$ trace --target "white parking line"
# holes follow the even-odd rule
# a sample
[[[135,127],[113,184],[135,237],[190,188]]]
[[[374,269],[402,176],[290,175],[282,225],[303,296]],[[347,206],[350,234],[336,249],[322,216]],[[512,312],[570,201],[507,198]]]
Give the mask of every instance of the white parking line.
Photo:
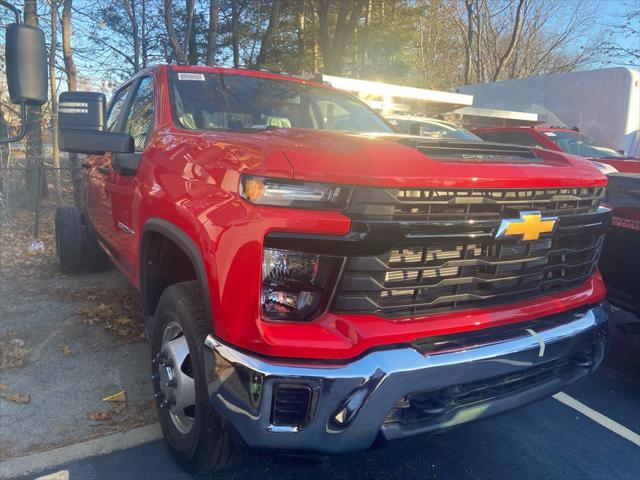
[[[560,402],[576,410],[602,426],[640,447],[640,435],[600,413],[594,410],[577,400],[563,392],[560,392],[552,397]]]

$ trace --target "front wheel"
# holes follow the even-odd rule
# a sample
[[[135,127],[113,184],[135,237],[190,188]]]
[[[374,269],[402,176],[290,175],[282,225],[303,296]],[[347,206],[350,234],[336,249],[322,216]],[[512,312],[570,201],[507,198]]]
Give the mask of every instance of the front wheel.
[[[151,334],[152,375],[158,414],[165,439],[178,462],[187,470],[194,473],[205,473],[222,468],[231,461],[233,450],[232,441],[219,416],[213,409],[209,402],[205,377],[203,355],[211,352],[205,352],[204,340],[212,329],[197,282],[183,282],[167,287],[162,293],[156,312]]]

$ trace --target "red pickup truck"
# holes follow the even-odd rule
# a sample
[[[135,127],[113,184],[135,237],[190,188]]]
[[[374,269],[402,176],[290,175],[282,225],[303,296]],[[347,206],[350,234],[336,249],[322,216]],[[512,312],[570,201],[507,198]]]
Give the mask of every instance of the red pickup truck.
[[[60,95],[61,149],[90,154],[85,161],[84,211],[65,206],[56,217],[57,250],[61,269],[69,273],[102,267],[106,256],[139,289],[151,348],[151,370],[161,425],[173,454],[190,471],[205,471],[224,466],[241,445],[298,453],[335,453],[368,448],[380,441],[437,431],[514,408],[552,394],[596,369],[604,357],[608,330],[606,292],[596,264],[611,212],[600,204],[607,179],[586,161],[548,150],[402,135],[357,98],[314,81],[257,71],[208,67],[160,66],[139,72],[115,93],[107,110],[103,94],[81,92]]]

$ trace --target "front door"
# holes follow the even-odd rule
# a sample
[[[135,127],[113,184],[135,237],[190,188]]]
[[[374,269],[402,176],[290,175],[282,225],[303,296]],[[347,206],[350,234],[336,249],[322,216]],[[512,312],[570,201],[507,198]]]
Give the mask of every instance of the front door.
[[[137,168],[140,163],[154,125],[154,82],[150,75],[139,80],[135,89],[135,93],[128,105],[121,127],[121,131],[128,133],[134,138],[135,152],[124,154],[115,152],[112,156],[112,173],[107,178],[106,190],[110,199],[113,225],[113,245],[119,261],[124,269],[134,277],[137,263],[137,247],[141,232],[137,231],[137,219],[134,215],[136,200],[136,189],[138,185],[137,175]]]
[[[113,174],[111,153],[107,152],[103,155],[94,155],[88,157],[83,165],[86,169],[85,196],[85,210],[102,243],[103,243],[112,254],[115,238],[114,234],[110,194],[107,188],[107,182],[111,180]],[[107,117],[106,131],[119,131],[120,126],[133,84],[128,84],[115,93],[111,101]]]

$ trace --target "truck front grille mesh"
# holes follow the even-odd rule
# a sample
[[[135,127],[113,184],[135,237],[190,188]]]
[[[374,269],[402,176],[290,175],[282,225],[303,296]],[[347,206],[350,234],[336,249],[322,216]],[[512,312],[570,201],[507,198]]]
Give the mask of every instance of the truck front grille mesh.
[[[403,317],[507,303],[579,286],[594,272],[603,241],[605,218],[598,210],[603,188],[572,188],[544,190],[462,190],[458,191],[369,189],[365,192],[356,192],[348,214],[358,221],[396,223],[407,231],[403,242],[389,251],[373,256],[354,256],[347,258],[333,304],[334,311],[372,313],[390,317]],[[519,211],[538,210],[545,216],[559,216],[559,222],[553,233],[543,235],[536,241],[521,241],[516,238],[494,239],[501,219],[518,217]],[[387,203],[381,202],[385,198],[392,199]]]

